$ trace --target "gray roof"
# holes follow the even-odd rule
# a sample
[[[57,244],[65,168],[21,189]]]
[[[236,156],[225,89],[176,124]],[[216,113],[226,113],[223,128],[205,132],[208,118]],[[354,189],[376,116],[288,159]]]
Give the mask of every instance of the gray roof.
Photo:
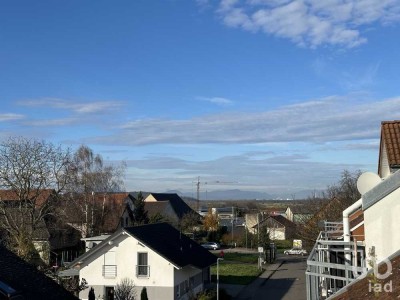
[[[178,218],[181,219],[184,215],[195,211],[188,206],[176,193],[149,193],[158,201],[169,201]]]
[[[0,245],[0,280],[1,284],[0,289],[5,288],[8,290],[10,288],[24,297],[24,299],[35,300],[40,300],[44,299],[49,300],[76,300],[78,299],[54,281],[39,271],[33,266],[25,262],[10,251],[4,247]]]
[[[217,257],[182,233],[169,224],[167,223],[157,223],[138,226],[122,228],[101,243],[73,261],[69,266],[70,268],[75,266],[99,250],[104,246],[108,244],[108,241],[125,232],[137,239],[143,244],[156,252],[177,267],[184,267],[190,265],[202,269],[216,263]]]

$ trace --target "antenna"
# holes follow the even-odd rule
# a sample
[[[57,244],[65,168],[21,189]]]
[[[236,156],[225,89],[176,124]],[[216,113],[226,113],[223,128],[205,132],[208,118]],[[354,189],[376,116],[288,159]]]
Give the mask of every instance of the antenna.
[[[370,172],[366,172],[362,174],[358,177],[357,184],[357,188],[361,195],[363,195],[372,189],[382,181],[382,179],[376,173]]]

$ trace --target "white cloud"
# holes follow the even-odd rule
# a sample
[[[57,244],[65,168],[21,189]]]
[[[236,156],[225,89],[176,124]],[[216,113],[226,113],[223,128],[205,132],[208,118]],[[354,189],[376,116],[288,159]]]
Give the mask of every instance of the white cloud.
[[[52,119],[36,120],[32,120],[24,122],[24,125],[32,126],[37,127],[49,127],[60,126],[75,125],[79,123],[79,120],[75,118],[64,118],[60,119]]]
[[[351,48],[367,42],[366,38],[362,36],[362,25],[385,25],[400,21],[400,2],[396,0],[221,0],[216,10],[225,25],[232,27],[237,27],[249,31],[261,31],[267,34],[288,39],[301,46],[316,47],[323,45],[338,45]]]
[[[24,118],[25,116],[20,114],[10,113],[3,113],[5,114],[0,114],[0,122],[12,121],[16,120],[20,120]]]
[[[78,114],[83,114],[106,113],[118,109],[122,106],[122,103],[118,101],[105,101],[83,102],[79,103],[79,102],[70,101],[62,99],[54,98],[43,98],[45,99],[40,99],[21,101],[19,103],[20,105],[27,106],[46,107],[51,108],[62,109],[72,111]]]
[[[115,144],[130,145],[159,144],[250,144],[284,142],[297,142],[322,143],[328,141],[340,141],[374,139],[379,138],[379,128],[381,120],[391,120],[397,118],[396,112],[400,111],[400,97],[375,101],[362,102],[361,96],[353,95],[345,97],[334,96],[282,107],[268,111],[252,113],[241,112],[210,115],[183,120],[165,119],[143,119],[130,121],[122,125],[119,130],[111,136],[99,138],[97,141]]]
[[[222,97],[197,97],[198,100],[200,100],[208,102],[219,105],[229,105],[233,104],[233,101],[229,99]]]

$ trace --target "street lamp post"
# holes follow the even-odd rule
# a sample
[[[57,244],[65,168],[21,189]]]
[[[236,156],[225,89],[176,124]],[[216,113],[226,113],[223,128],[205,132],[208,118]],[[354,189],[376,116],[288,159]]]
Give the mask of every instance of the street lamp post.
[[[219,261],[224,259],[222,258],[217,258],[217,300],[219,300]]]

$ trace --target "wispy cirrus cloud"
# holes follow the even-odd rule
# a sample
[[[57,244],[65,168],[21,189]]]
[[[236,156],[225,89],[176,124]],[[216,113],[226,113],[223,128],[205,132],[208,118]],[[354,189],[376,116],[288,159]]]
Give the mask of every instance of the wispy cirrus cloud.
[[[0,114],[0,122],[12,121],[16,120],[20,120],[25,118],[25,116],[21,114],[9,113],[2,113],[4,114]]]
[[[383,25],[392,24],[400,21],[400,2],[395,0],[282,0],[221,0],[215,10],[224,24],[230,27],[240,28],[247,31],[256,32],[260,31],[270,35],[288,39],[298,45],[314,48],[323,45],[337,45],[350,48],[358,46],[368,41],[363,35],[363,25]],[[206,3],[211,6],[211,1]],[[205,1],[201,1],[203,6]]]
[[[28,120],[24,122],[24,126],[25,125],[36,127],[51,127],[58,126],[56,127],[62,126],[75,125],[79,123],[80,122],[78,118],[62,118],[58,119],[50,119],[32,120]]]
[[[235,102],[231,100],[223,97],[202,97],[200,96],[195,98],[202,101],[204,101],[218,105],[223,105],[223,106],[227,105],[231,105]]]
[[[67,110],[79,114],[105,113],[116,110],[122,107],[123,103],[119,101],[102,101],[82,102],[70,101],[62,99],[54,98],[45,98],[43,99],[38,99],[21,101],[17,104],[24,106],[39,107],[44,107]]]

